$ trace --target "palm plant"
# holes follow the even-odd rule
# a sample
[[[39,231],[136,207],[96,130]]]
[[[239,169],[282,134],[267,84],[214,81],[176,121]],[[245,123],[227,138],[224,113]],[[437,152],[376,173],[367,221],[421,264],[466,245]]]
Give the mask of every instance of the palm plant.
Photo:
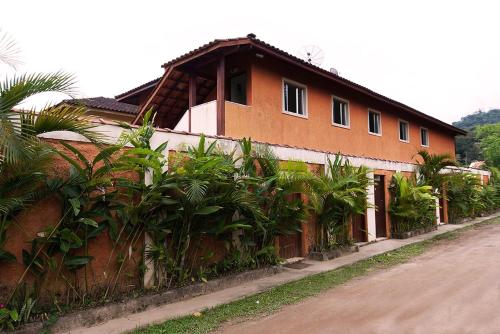
[[[263,223],[263,228],[257,231],[257,238],[259,245],[258,249],[271,249],[277,236],[296,233],[301,231],[300,224],[306,220],[310,208],[318,209],[320,203],[319,192],[321,185],[320,179],[309,171],[305,163],[297,161],[280,162],[268,146],[263,146],[253,149],[249,140],[243,140],[240,144],[243,153],[241,170],[243,174],[258,178],[257,183],[252,186],[267,219]]]
[[[367,199],[367,188],[371,182],[368,176],[369,170],[366,166],[355,167],[350,164],[348,159],[344,164],[343,159],[340,155],[336,155],[335,161],[328,160],[328,169],[327,174],[321,178],[323,184],[321,196],[322,198],[322,207],[318,217],[318,222],[321,229],[318,235],[318,246],[323,250],[338,245],[344,245],[349,242],[348,229],[352,217],[356,214],[364,214],[368,206]]]
[[[487,203],[483,197],[483,187],[480,182],[479,178],[475,175],[467,173],[455,173],[447,176],[447,190],[449,217],[451,223],[457,223],[460,218],[469,217],[473,217],[481,213],[487,207]],[[493,195],[484,193],[488,197]]]
[[[425,150],[421,150],[416,154],[422,158],[422,162],[418,163],[417,167],[418,183],[422,185],[428,185],[432,187],[432,191],[439,195],[439,190],[443,185],[445,179],[445,175],[440,172],[444,169],[449,166],[457,166],[457,162],[448,154],[431,154]]]
[[[391,191],[391,200],[389,208],[392,220],[392,227],[394,235],[426,227],[431,226],[435,220],[436,198],[432,193],[432,189],[430,185],[418,185],[415,178],[407,178],[400,173],[395,173],[392,178],[390,189]]]
[[[100,136],[92,131],[92,125],[83,116],[85,109],[75,109],[62,107],[48,108],[38,113],[33,110],[27,110],[14,111],[16,107],[30,97],[45,92],[58,92],[68,94],[74,93],[74,76],[61,72],[45,74],[41,73],[14,75],[0,83],[0,221],[2,221],[0,235],[5,235],[5,230],[9,224],[10,219],[20,210],[40,196],[42,182],[45,177],[45,171],[53,151],[39,139],[39,135],[54,131],[71,131],[82,135],[95,142],[99,140]],[[4,34],[0,33],[0,61],[13,67],[17,64],[15,43]]]

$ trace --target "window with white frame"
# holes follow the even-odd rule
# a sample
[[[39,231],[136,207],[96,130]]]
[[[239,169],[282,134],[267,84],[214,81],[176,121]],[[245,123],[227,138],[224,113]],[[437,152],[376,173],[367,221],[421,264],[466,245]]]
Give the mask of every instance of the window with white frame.
[[[349,108],[348,101],[335,97],[333,97],[332,116],[332,120],[334,125],[342,126],[345,127],[349,127],[350,122],[349,121]]]
[[[429,146],[429,134],[428,129],[424,128],[421,128],[420,131],[421,141],[421,145],[427,147]]]
[[[377,135],[381,135],[381,114],[378,112],[371,110],[369,110],[368,115],[368,127],[369,133]]]
[[[405,142],[409,142],[409,123],[406,121],[400,120],[399,123],[399,138],[400,140]]]
[[[283,83],[283,96],[284,100],[283,103],[283,107],[285,112],[299,115],[306,116],[306,87],[302,85],[285,80]]]

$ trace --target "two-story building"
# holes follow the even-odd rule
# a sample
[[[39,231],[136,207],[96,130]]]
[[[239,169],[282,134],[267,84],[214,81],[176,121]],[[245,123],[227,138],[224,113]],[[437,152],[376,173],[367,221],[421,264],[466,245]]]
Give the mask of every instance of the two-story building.
[[[138,123],[145,112],[152,107],[157,113],[155,121],[157,126],[179,131],[234,138],[250,137],[254,140],[271,144],[284,145],[311,150],[343,154],[356,158],[373,169],[375,184],[372,196],[377,209],[356,220],[353,229],[353,237],[359,241],[385,237],[390,233],[390,222],[387,210],[389,177],[400,167],[414,163],[417,151],[425,149],[432,153],[455,155],[455,136],[466,134],[462,130],[348,80],[332,72],[322,69],[264,42],[250,34],[242,38],[215,40],[164,64],[163,76],[117,96],[117,102],[139,106],[133,122]],[[447,222],[446,210],[441,210],[440,221]]]

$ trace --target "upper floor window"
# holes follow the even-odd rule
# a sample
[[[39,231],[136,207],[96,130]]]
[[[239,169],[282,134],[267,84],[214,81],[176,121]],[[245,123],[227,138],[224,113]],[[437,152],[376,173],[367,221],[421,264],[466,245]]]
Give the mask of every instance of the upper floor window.
[[[301,116],[307,116],[306,105],[306,87],[300,84],[286,80],[283,83],[283,97],[284,99],[283,104],[284,112],[294,114]]]
[[[369,110],[368,115],[368,129],[370,134],[381,135],[382,132],[381,127],[381,114],[378,112],[371,110]]]
[[[400,140],[405,142],[409,142],[409,123],[406,121],[400,120],[399,123],[399,138]]]
[[[428,129],[424,128],[422,128],[420,129],[421,145],[427,147],[429,146],[429,134]]]
[[[349,116],[349,106],[348,101],[335,97],[333,97],[333,103],[332,120],[334,125],[345,127],[349,127],[350,123]]]
[[[246,72],[238,75],[234,76],[229,79],[229,97],[231,102],[247,105],[247,77]]]

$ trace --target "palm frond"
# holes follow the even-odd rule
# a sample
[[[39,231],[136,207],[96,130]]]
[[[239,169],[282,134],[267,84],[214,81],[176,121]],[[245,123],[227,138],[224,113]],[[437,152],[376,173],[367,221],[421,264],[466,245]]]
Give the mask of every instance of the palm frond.
[[[54,73],[39,73],[15,75],[10,78],[6,78],[3,82],[0,82],[0,114],[3,113],[11,112],[13,108],[21,103],[30,97],[40,93],[49,92],[57,92],[66,94],[70,96],[74,94],[75,79],[73,75],[62,72],[58,72]]]
[[[0,31],[0,62],[1,62],[15,69],[21,62],[18,57],[20,53],[20,50],[17,45],[14,39],[7,33],[1,30]]]

